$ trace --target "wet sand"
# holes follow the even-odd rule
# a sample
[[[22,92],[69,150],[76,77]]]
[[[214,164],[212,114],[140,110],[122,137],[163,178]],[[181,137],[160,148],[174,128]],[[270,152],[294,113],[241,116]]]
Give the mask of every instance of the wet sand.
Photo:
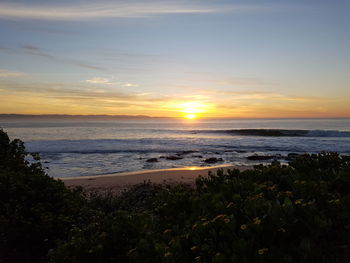
[[[87,190],[111,190],[115,192],[120,192],[135,184],[146,182],[159,183],[165,183],[169,184],[174,183],[180,183],[193,184],[198,176],[207,176],[209,171],[215,173],[219,169],[227,170],[230,169],[238,169],[243,170],[251,168],[251,166],[243,166],[221,165],[222,166],[202,167],[189,167],[155,170],[145,170],[133,172],[123,173],[108,174],[96,176],[70,177],[60,178],[68,187],[80,186]]]

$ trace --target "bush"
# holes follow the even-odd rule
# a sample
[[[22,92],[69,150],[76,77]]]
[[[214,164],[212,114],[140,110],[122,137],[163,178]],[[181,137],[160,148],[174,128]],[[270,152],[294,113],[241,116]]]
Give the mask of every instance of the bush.
[[[54,247],[57,239],[64,239],[75,220],[74,216],[79,210],[79,206],[82,201],[79,190],[72,191],[67,189],[62,182],[54,179],[46,175],[40,164],[38,156],[31,163],[27,159],[31,157],[25,150],[23,144],[20,140],[16,140],[10,141],[6,133],[0,130],[0,246],[1,250],[0,257],[0,262],[41,262],[45,257],[48,250]]]

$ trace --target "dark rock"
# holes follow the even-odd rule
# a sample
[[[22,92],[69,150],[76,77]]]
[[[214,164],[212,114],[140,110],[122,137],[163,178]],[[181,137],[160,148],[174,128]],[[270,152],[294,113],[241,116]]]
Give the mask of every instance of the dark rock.
[[[179,156],[188,154],[197,152],[195,151],[188,150],[186,151],[182,151],[176,154],[177,155]]]
[[[253,161],[260,160],[267,160],[276,159],[276,156],[266,155],[268,156],[254,155],[250,155],[252,156],[248,156],[247,159],[250,160],[255,160]]]
[[[282,154],[270,155],[255,155],[257,154],[249,156],[246,158],[249,160],[279,160],[284,159],[287,157],[280,155]]]
[[[290,153],[288,154],[286,159],[289,160],[293,160],[299,156],[299,154],[295,153]]]
[[[201,155],[192,155],[192,157],[197,158],[203,158],[203,156]]]
[[[151,158],[147,160],[146,161],[146,162],[153,163],[154,162],[158,162],[158,159],[156,158]]]
[[[222,158],[218,158],[212,157],[213,158],[209,158],[203,161],[206,163],[215,163],[223,161],[223,159]]]
[[[167,155],[166,160],[179,160],[184,158],[177,156],[176,156],[168,156]]]

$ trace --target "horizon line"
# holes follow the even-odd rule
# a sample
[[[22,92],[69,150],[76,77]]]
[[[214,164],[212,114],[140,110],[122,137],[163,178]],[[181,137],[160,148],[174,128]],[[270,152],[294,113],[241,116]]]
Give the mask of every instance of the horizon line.
[[[0,113],[0,118],[43,118],[47,117],[70,118],[80,118],[78,117],[85,118],[121,118],[126,119],[128,118],[133,119],[137,118],[146,119],[185,119],[182,117],[159,116],[137,115],[125,115],[119,114],[121,115],[99,114],[28,114],[6,113]],[[311,117],[313,116],[307,117],[237,117],[231,116],[233,117],[200,117],[196,118],[197,120],[216,119],[350,119],[350,116],[346,117]]]

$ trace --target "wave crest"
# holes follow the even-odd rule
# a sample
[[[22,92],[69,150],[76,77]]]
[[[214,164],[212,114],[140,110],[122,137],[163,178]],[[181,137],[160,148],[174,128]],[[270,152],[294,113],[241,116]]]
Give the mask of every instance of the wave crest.
[[[350,137],[350,131],[326,130],[300,130],[278,129],[236,129],[232,130],[210,130],[204,131],[205,130],[195,131],[194,132],[204,133],[202,132],[228,134],[244,136],[258,136],[279,137],[283,136],[290,137]]]

